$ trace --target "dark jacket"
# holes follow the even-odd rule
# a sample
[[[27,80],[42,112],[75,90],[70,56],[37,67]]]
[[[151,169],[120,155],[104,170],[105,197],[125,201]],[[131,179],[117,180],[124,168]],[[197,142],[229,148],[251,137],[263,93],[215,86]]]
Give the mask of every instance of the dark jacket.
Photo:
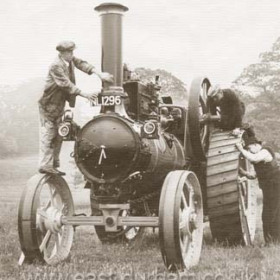
[[[220,127],[225,130],[232,130],[236,128],[240,128],[242,125],[242,119],[244,115],[245,111],[245,108],[244,103],[241,102],[239,98],[232,89],[223,89],[223,96],[219,104],[220,109],[221,119]]]
[[[279,182],[280,176],[280,170],[275,157],[275,154],[271,148],[267,146],[265,146],[261,149],[265,149],[272,155],[273,159],[271,162],[264,162],[254,163],[254,167],[256,172],[260,187],[261,188],[263,189],[265,187],[269,188],[269,182],[274,179],[277,183],[280,188],[280,180]]]
[[[55,119],[63,115],[66,100],[69,101],[70,97],[78,95],[81,91],[75,85],[75,78],[74,69],[75,67],[84,72],[88,74],[92,74],[94,67],[85,61],[81,60],[73,56],[73,60],[69,63],[69,67],[59,56],[50,67],[46,81],[43,95],[39,101],[40,110],[47,118],[51,119]]]

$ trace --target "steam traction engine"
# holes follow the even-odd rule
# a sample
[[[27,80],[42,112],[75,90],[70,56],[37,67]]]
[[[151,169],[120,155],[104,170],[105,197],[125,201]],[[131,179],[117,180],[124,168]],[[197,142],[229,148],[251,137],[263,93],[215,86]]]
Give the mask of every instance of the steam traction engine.
[[[158,77],[154,83],[144,84],[138,81],[127,79],[128,73],[123,68],[121,35],[122,17],[127,8],[118,4],[107,3],[94,8],[100,13],[102,25],[102,70],[114,75],[115,80],[113,85],[104,84],[99,100],[101,107],[101,112],[80,129],[74,129],[71,117],[65,119],[60,131],[66,140],[75,139],[74,153],[76,164],[87,180],[86,187],[91,188],[91,202],[92,216],[76,216],[71,193],[66,182],[61,176],[38,174],[30,178],[22,195],[19,207],[19,234],[22,251],[20,262],[40,259],[49,264],[55,264],[66,259],[70,252],[74,233],[73,226],[84,225],[94,225],[98,235],[101,240],[123,237],[129,240],[135,238],[144,227],[159,227],[160,246],[164,262],[168,269],[173,270],[188,268],[198,263],[201,251],[203,234],[203,216],[208,214],[213,237],[222,241],[251,243],[254,233],[254,213],[251,209],[254,203],[249,183],[237,175],[240,165],[245,169],[249,167],[234,146],[242,137],[232,137],[228,132],[215,131],[200,121],[201,115],[211,110],[214,115],[216,111],[208,106],[207,97],[210,81],[206,78],[197,78],[192,83],[189,94],[189,102],[180,106],[160,103]],[[126,79],[122,81],[124,71]]]

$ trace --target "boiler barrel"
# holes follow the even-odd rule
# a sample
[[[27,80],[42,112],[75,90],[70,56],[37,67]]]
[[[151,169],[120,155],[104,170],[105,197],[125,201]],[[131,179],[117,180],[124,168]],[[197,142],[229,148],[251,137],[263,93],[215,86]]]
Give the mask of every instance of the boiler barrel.
[[[108,114],[98,116],[86,124],[80,131],[75,146],[75,156],[76,162],[81,171],[89,181],[104,184],[120,183],[133,173],[138,171],[143,174],[143,186],[160,186],[168,172],[178,169],[183,169],[185,164],[183,147],[175,137],[170,145],[167,143],[172,139],[166,139],[166,136],[161,134],[159,139],[142,139],[137,131],[135,124],[115,114]]]
[[[174,137],[171,145],[168,145],[168,141],[164,135],[160,134],[159,139],[150,140],[146,140],[149,144],[151,156],[150,161],[145,173],[145,178],[147,182],[148,187],[161,187],[165,177],[170,171],[184,169],[185,165],[184,149],[178,139]]]

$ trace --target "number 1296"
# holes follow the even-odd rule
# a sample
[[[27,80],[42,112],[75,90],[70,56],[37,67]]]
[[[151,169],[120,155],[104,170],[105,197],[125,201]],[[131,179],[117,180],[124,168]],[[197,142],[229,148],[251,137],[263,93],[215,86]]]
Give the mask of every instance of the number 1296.
[[[100,96],[99,94],[98,99],[98,105],[107,106],[120,105],[121,103],[121,97],[119,96]]]

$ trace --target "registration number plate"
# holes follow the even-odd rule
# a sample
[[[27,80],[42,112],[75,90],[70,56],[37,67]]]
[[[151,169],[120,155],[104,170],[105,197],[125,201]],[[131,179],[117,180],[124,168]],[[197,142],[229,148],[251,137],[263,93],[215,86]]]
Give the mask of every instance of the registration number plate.
[[[98,99],[98,105],[106,106],[110,106],[119,105],[121,104],[121,97],[119,96],[100,96],[99,94]]]

